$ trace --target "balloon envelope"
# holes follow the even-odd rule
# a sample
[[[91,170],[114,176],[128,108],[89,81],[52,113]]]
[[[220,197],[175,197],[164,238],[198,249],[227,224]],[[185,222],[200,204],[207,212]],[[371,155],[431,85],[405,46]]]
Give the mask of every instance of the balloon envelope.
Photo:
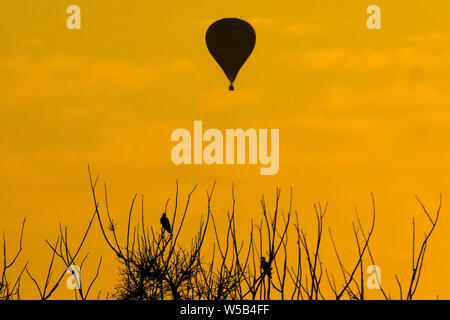
[[[243,20],[235,18],[226,18],[214,22],[208,29],[206,33],[206,43],[209,51],[213,57],[220,66],[229,80],[230,82],[230,90],[234,89],[233,84],[239,71],[254,49],[256,38],[255,30],[253,28],[249,23]]]

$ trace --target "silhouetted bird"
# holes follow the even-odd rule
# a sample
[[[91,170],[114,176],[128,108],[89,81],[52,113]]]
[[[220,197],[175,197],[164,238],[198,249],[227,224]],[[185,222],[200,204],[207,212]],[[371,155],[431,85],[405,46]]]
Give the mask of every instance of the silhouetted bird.
[[[172,231],[170,223],[167,217],[166,218],[166,213],[163,213],[161,219],[160,217],[160,222],[164,229],[165,230],[169,233],[172,233]]]
[[[261,268],[263,271],[263,278],[266,274],[270,280],[271,278],[271,268],[270,263],[265,260],[265,257],[262,257],[261,260]]]

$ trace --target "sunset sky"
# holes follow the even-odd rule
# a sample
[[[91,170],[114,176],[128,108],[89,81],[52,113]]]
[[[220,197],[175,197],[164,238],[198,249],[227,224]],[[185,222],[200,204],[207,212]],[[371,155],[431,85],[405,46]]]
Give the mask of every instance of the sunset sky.
[[[29,271],[42,282],[52,254],[44,240],[56,241],[60,222],[69,227],[70,237],[74,243],[79,241],[94,209],[89,187],[88,164],[108,187],[111,211],[123,232],[131,199],[135,193],[144,195],[147,221],[157,227],[166,199],[174,195],[176,178],[180,182],[182,202],[195,183],[199,184],[189,213],[193,226],[206,209],[206,190],[217,180],[213,212],[223,224],[231,204],[231,185],[235,182],[238,217],[242,234],[248,235],[250,218],[259,221],[261,214],[259,199],[263,192],[272,205],[276,187],[282,188],[282,205],[287,209],[289,188],[293,186],[294,204],[311,236],[315,233],[313,203],[330,202],[325,224],[331,228],[345,263],[350,267],[357,255],[352,229],[357,205],[363,222],[369,227],[371,210],[370,192],[374,192],[377,208],[377,220],[371,249],[380,268],[383,287],[398,299],[395,273],[406,287],[410,276],[412,218],[416,218],[417,240],[430,225],[413,195],[418,195],[434,215],[441,191],[444,201],[441,219],[429,247],[417,298],[450,298],[449,268],[450,182],[450,2],[446,0],[425,1],[347,0],[298,1],[236,0],[217,1],[103,0],[90,1],[17,0],[0,2],[0,231],[5,231],[10,254],[16,248],[22,219],[27,217],[21,265],[29,261]],[[193,120],[202,120],[204,129],[253,128],[280,129],[280,167],[277,176],[260,176],[259,165],[176,166],[172,163],[170,134],[177,128],[193,129]],[[225,17],[238,17],[251,23],[256,31],[256,47],[236,79],[234,92],[229,92],[227,79],[206,48],[204,37],[210,23]],[[89,253],[86,269],[93,273],[101,254],[104,260],[93,294],[112,292],[118,279],[117,262],[98,233],[98,226],[94,225],[84,251]],[[368,30],[366,8],[374,3],[381,6],[382,30]],[[66,7],[75,3],[81,7],[81,30],[68,30]],[[329,236],[326,230],[323,255],[325,267],[340,276]],[[22,288],[24,298],[37,298],[36,290],[28,277],[24,277]],[[56,297],[71,297],[73,293],[62,285]],[[193,230],[188,227],[184,240],[188,243]],[[378,292],[371,292],[369,297],[382,298]]]

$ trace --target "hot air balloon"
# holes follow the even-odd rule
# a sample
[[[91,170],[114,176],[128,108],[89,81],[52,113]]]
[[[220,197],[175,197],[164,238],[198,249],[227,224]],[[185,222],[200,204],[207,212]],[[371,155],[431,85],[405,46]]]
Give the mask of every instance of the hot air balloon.
[[[222,69],[230,82],[229,91],[234,90],[233,82],[234,82],[239,71],[254,49],[256,38],[255,30],[253,28],[249,23],[243,20],[235,18],[226,18],[217,21],[210,25],[206,33],[206,43],[209,51],[213,57]]]

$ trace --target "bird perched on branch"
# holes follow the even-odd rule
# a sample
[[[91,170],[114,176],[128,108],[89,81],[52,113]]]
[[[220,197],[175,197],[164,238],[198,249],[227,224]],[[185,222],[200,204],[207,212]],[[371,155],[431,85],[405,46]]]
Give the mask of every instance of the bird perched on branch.
[[[166,218],[166,213],[163,213],[161,219],[160,217],[160,222],[165,231],[169,232],[167,233],[172,233],[172,231],[170,223],[167,217]]]
[[[265,257],[262,257],[261,260],[261,268],[263,271],[262,277],[263,275],[263,278],[266,274],[270,280],[271,278],[271,268],[270,263],[265,260]]]

